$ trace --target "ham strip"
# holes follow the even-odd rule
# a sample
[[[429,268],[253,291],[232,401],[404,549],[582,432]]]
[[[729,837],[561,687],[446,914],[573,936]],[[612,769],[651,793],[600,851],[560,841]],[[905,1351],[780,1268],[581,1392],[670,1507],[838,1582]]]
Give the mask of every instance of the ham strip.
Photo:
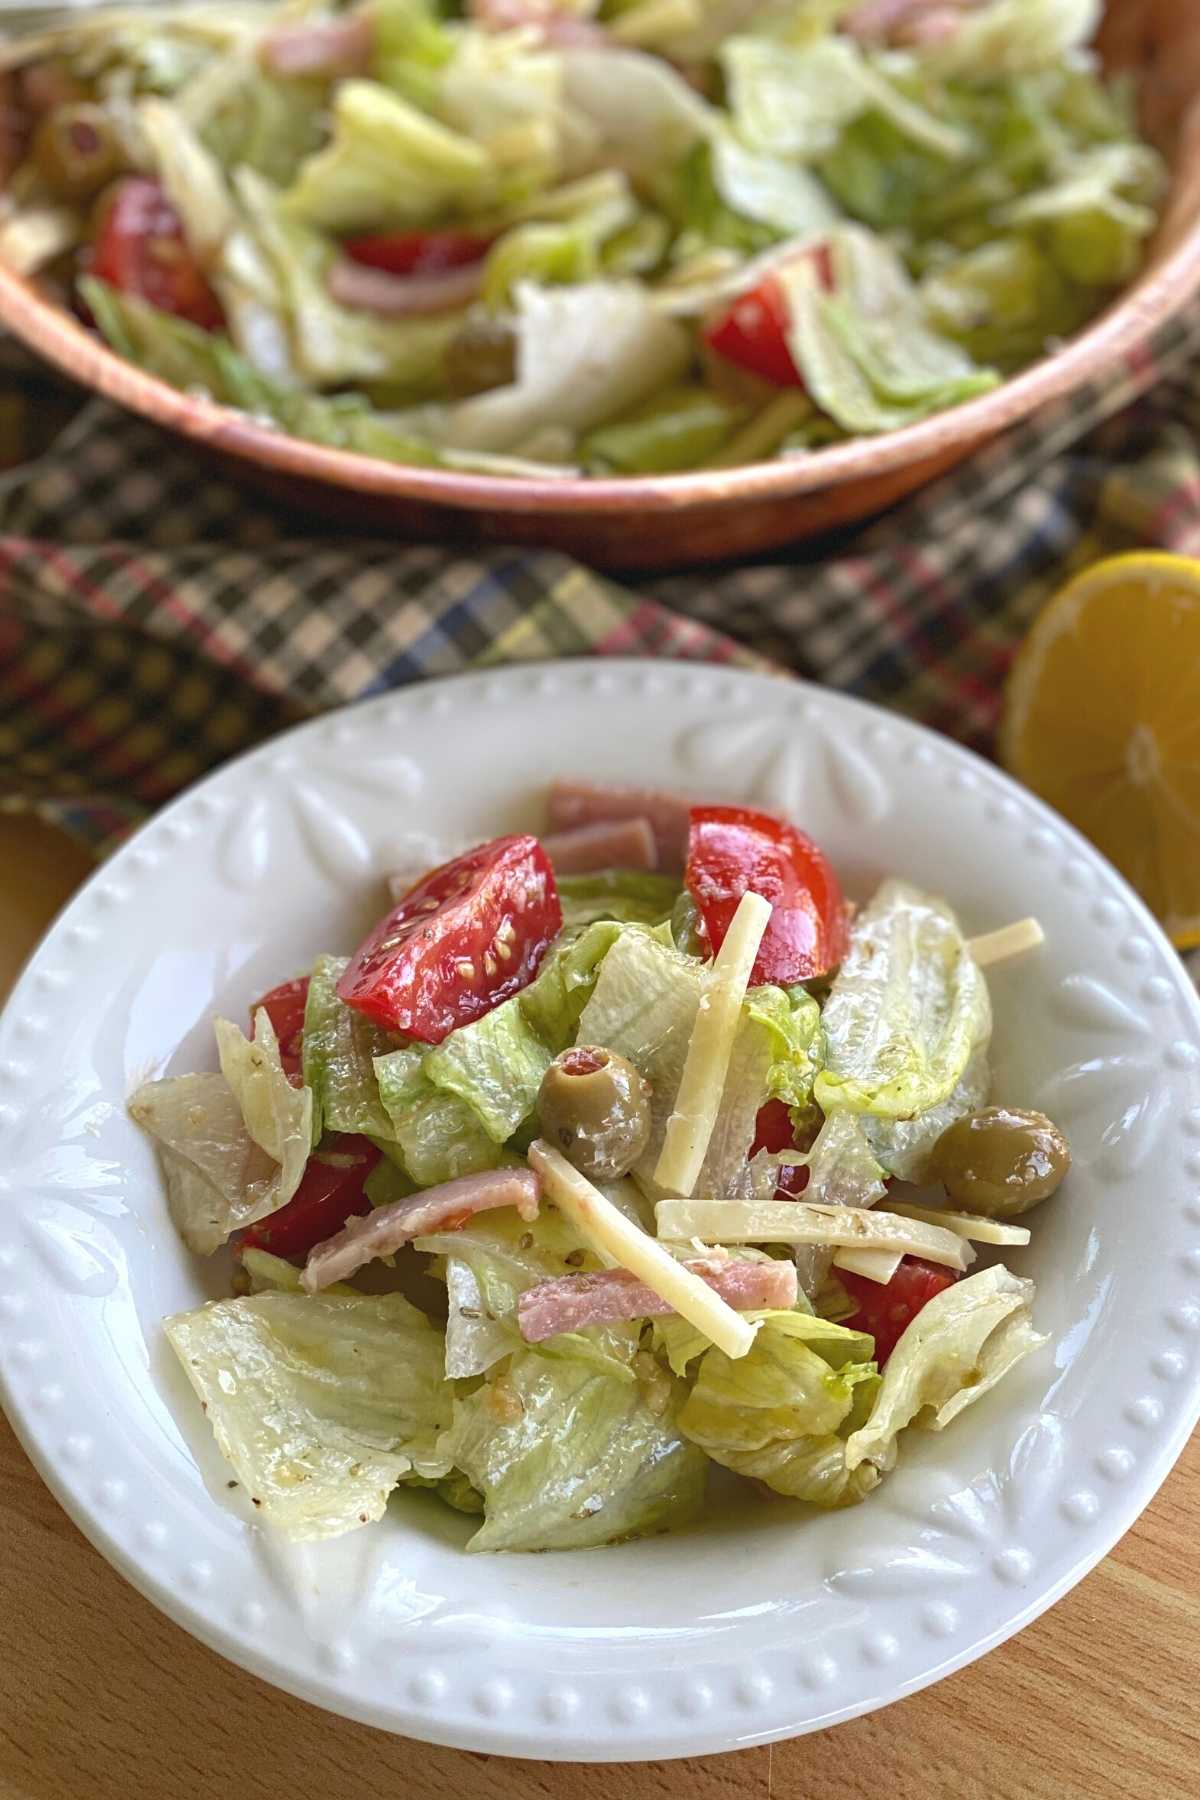
[[[301,1281],[310,1294],[349,1278],[368,1261],[391,1254],[415,1238],[432,1232],[457,1229],[481,1211],[513,1205],[527,1222],[538,1217],[540,1180],[529,1168],[507,1168],[468,1175],[380,1207],[372,1213],[351,1219],[338,1233],[310,1251]]]
[[[620,1268],[550,1279],[524,1292],[518,1300],[518,1319],[521,1336],[530,1344],[592,1325],[671,1315],[675,1309],[627,1270]],[[702,1279],[729,1304],[741,1310],[792,1309],[798,1296],[795,1264],[781,1260],[761,1263],[747,1260],[706,1258],[687,1261],[684,1266]]]
[[[975,0],[865,0],[843,20],[843,29],[860,42],[867,44],[886,43],[896,45],[935,42],[953,36],[961,20],[961,14],[975,5]]]
[[[260,46],[260,61],[269,73],[285,77],[354,75],[367,72],[375,42],[373,22],[367,14],[355,13],[343,17],[322,19],[282,26],[266,35]]]
[[[648,819],[638,817],[625,820],[582,825],[542,838],[542,844],[558,875],[584,874],[613,868],[647,870],[655,869],[657,859],[657,847],[653,829]]]
[[[549,823],[554,833],[589,824],[607,824],[641,817],[648,821],[655,835],[659,867],[681,869],[686,859],[690,802],[677,794],[655,789],[592,783],[584,780],[560,779],[551,786],[548,802]]]
[[[330,268],[327,285],[331,297],[346,308],[387,317],[400,317],[436,314],[468,305],[478,294],[482,281],[483,261],[428,275],[397,275],[340,257]]]
[[[473,21],[490,32],[504,32],[521,28],[537,30],[542,42],[560,47],[595,47],[612,42],[604,28],[589,20],[558,12],[550,0],[492,0],[469,0],[467,12]]]

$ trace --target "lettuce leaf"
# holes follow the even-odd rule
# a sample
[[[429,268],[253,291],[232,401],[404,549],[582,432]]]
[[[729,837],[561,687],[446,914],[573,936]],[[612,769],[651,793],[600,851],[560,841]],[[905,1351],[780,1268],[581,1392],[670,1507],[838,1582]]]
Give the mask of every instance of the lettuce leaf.
[[[840,217],[825,188],[809,170],[791,159],[743,144],[732,132],[715,134],[711,143],[711,170],[714,189],[731,214],[769,228],[772,235],[803,240],[821,236]]]
[[[287,321],[295,362],[300,372],[318,387],[357,382],[381,383],[414,399],[437,391],[442,383],[441,364],[445,347],[460,325],[461,315],[453,313],[403,319],[386,319],[340,306],[327,291],[326,278],[335,254],[333,242],[305,221],[302,211],[250,170],[242,169],[235,182],[248,228],[274,274],[281,311]]]
[[[990,1037],[991,1012],[986,980],[967,950],[958,922],[946,903],[897,880],[887,880],[858,915],[852,928],[850,947],[821,1014],[826,1040],[826,1064],[815,1079],[815,1098],[827,1114],[843,1108],[897,1120],[911,1119],[950,1098],[973,1055]]]
[[[305,1013],[303,1039],[303,1074],[328,1129],[384,1138],[392,1136],[391,1121],[380,1100],[373,1058],[385,1054],[398,1043],[396,1037],[373,1026],[363,1015],[347,1005],[337,996],[336,985],[348,963],[346,958],[320,956],[312,969]]]
[[[792,47],[765,37],[733,37],[722,47],[721,56],[735,127],[748,146],[761,151],[813,162],[833,147],[842,129],[867,111],[880,112],[902,133],[926,149],[950,160],[964,155],[970,147],[969,137],[908,98],[848,37],[828,36],[802,47]]]
[[[165,1321],[166,1334],[205,1410],[219,1447],[265,1521],[293,1539],[328,1539],[381,1516],[391,1491],[408,1471],[437,1480],[453,1466],[438,1445],[450,1421],[451,1391],[444,1382],[442,1334],[400,1295],[339,1297],[272,1293],[211,1304]]]
[[[802,1195],[806,1203],[870,1207],[885,1196],[886,1190],[882,1177],[883,1173],[861,1118],[851,1113],[837,1112],[825,1120],[808,1156],[809,1182]]]
[[[864,1420],[880,1383],[868,1337],[802,1312],[767,1313],[748,1355],[734,1362],[713,1346],[702,1357],[690,1394],[679,1414],[680,1431],[714,1460],[785,1495],[829,1508],[861,1500],[878,1481],[878,1471],[868,1463],[859,1475],[847,1462],[846,1438],[852,1426]]]
[[[564,929],[545,954],[536,977],[516,998],[529,1025],[554,1056],[574,1043],[581,1014],[592,992],[603,959],[621,933],[621,925],[611,919],[597,919],[585,925]]]
[[[586,925],[596,920],[615,920],[625,924],[659,925],[670,916],[680,893],[679,881],[672,877],[645,871],[605,870],[596,873],[560,876],[557,884],[562,907],[564,929]]]
[[[764,1098],[780,1099],[791,1109],[806,1108],[811,1101],[814,1077],[823,1051],[820,1008],[816,1000],[800,986],[785,990],[771,984],[749,989],[745,1003],[748,1016],[766,1029],[770,1038],[771,1057]]]
[[[190,1249],[203,1256],[214,1252],[236,1231],[270,1214],[292,1196],[281,1192],[281,1167],[247,1133],[239,1103],[221,1074],[192,1074],[145,1083],[129,1100],[128,1109],[135,1121],[155,1139],[172,1219]]]
[[[593,473],[617,472],[635,474],[664,473],[697,467],[722,448],[745,417],[745,408],[734,407],[701,386],[676,388],[635,409],[630,415],[589,434],[580,447],[583,460]]]
[[[935,1295],[909,1324],[889,1358],[870,1418],[852,1434],[846,1446],[847,1464],[852,1472],[868,1466],[885,1472],[895,1463],[899,1432],[913,1422],[939,1431],[995,1385],[1018,1361],[1048,1340],[1033,1329],[1030,1314],[1035,1291],[1032,1281],[1019,1279],[999,1264],[976,1273]]]
[[[259,1009],[252,1043],[229,1021],[217,1019],[216,1032],[222,1073],[188,1075],[146,1083],[129,1099],[129,1113],[157,1142],[172,1217],[189,1247],[200,1254],[211,1254],[235,1232],[277,1210],[294,1195],[304,1172],[313,1140],[313,1100],[308,1088],[293,1088],[282,1071],[275,1034],[265,1010]]]
[[[564,106],[576,129],[572,154],[579,168],[619,167],[635,178],[653,183],[664,168],[675,167],[693,146],[708,134],[719,116],[664,59],[621,47],[569,48],[561,54]]]
[[[201,140],[180,107],[160,97],[147,97],[137,106],[137,121],[164,191],[180,219],[187,244],[202,265],[211,265],[236,223],[236,214],[222,165]]]
[[[702,1503],[706,1470],[703,1456],[676,1432],[672,1405],[656,1411],[643,1399],[640,1386],[595,1368],[588,1360],[524,1351],[513,1357],[509,1370],[454,1404],[454,1423],[439,1448],[484,1496],[486,1521],[467,1546],[473,1550],[579,1549],[667,1529],[693,1517]]]
[[[407,1172],[420,1189],[470,1173],[500,1166],[506,1159],[505,1153],[489,1136],[475,1110],[457,1095],[437,1087],[424,1071],[425,1048],[405,1047],[376,1058],[374,1064],[381,1102],[391,1125],[390,1136],[398,1146]]]
[[[455,55],[455,37],[442,23],[431,0],[374,0],[374,42],[371,75],[426,112],[434,109],[440,89],[440,73]]]
[[[294,219],[338,233],[426,225],[453,208],[481,208],[494,197],[494,169],[485,148],[461,133],[450,129],[376,82],[348,79],[338,84],[333,96],[332,136],[328,144],[304,162],[284,199],[284,208]]]
[[[896,253],[881,237],[857,227],[845,226],[827,235],[835,274],[835,292],[825,294],[809,257],[782,264],[776,273],[788,307],[788,346],[814,400],[845,430],[868,433],[896,428],[992,389],[1000,379],[995,371],[977,368],[960,345],[932,330],[922,301]]]
[[[990,0],[986,5],[964,9],[952,32],[923,46],[919,55],[922,66],[939,76],[984,82],[1006,75],[1018,75],[1061,63],[1073,51],[1090,42],[1100,22],[1103,0]]]
[[[563,76],[561,58],[523,33],[466,30],[454,37],[454,54],[441,72],[432,109],[444,124],[483,147],[506,193],[527,194],[555,180],[564,157],[561,140]]]
[[[1045,231],[1050,255],[1063,274],[1076,283],[1102,288],[1115,286],[1129,279],[1138,269],[1146,239],[1154,228],[1166,178],[1162,159],[1148,146],[1132,143],[1101,144],[1064,159],[1054,182],[1015,200],[1000,213],[1001,223],[1020,228],[1040,227]]]
[[[300,1295],[304,1292],[301,1281],[301,1271],[299,1267],[267,1251],[247,1246],[240,1250],[239,1261],[249,1284],[249,1293],[279,1292]],[[322,1291],[328,1296],[355,1296],[357,1290],[345,1283],[334,1283]]]
[[[312,1093],[306,1086],[293,1087],[282,1069],[276,1033],[266,1010],[260,1007],[255,1015],[253,1040],[248,1040],[234,1023],[219,1017],[213,1022],[221,1071],[240,1107],[249,1136],[281,1167],[280,1185],[289,1198],[299,1183],[316,1136]]]
[[[684,1066],[703,986],[703,967],[697,960],[670,948],[644,927],[629,925],[604,957],[594,990],[579,1020],[578,1042],[599,1044],[627,1058],[651,1084],[652,1129],[647,1148],[633,1172],[641,1187],[653,1193],[653,1177]]]
[[[479,1217],[462,1229],[435,1234],[416,1240],[416,1250],[444,1259],[449,1302],[446,1341],[446,1375],[452,1378],[482,1374],[503,1356],[526,1349],[517,1325],[516,1310],[520,1293],[544,1280],[599,1266],[596,1257],[580,1248],[578,1234],[561,1212],[544,1208],[536,1220],[528,1223],[501,1211]]]
[[[955,1121],[978,1110],[987,1103],[991,1087],[991,1077],[986,1043],[980,1043],[974,1050],[961,1079],[947,1099],[908,1120],[887,1119],[861,1115],[860,1123],[873,1153],[887,1174],[908,1182],[923,1183],[929,1157],[940,1136]]]
[[[544,1075],[553,1057],[529,1021],[518,997],[511,998],[468,1025],[455,1029],[423,1059],[423,1073],[436,1086],[461,1099],[470,1106],[495,1144],[504,1144],[533,1110]]]
[[[544,288],[520,281],[515,291],[517,352],[516,382],[461,402],[448,409],[445,436],[452,448],[514,453],[549,427],[573,438],[623,413],[656,391],[677,381],[690,360],[689,340],[678,325],[658,312],[648,291],[635,282],[596,281],[565,288]]]

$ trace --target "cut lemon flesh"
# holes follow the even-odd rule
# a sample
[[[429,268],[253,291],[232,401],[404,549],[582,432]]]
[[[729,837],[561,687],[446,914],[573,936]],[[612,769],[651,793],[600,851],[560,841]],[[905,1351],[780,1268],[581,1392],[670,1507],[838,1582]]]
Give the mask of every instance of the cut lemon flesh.
[[[1043,609],[1018,655],[1008,682],[1000,742],[1001,757],[1010,771],[1091,839],[1137,889],[1180,949],[1200,945],[1200,561],[1163,553],[1135,553],[1101,561],[1076,578]]]

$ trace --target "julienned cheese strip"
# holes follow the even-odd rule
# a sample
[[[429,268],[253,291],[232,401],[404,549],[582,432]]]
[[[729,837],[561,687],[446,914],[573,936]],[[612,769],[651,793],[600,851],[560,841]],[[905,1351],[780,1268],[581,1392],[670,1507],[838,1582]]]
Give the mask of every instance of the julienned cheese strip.
[[[700,1239],[709,1243],[781,1243],[889,1250],[920,1256],[960,1270],[974,1260],[974,1253],[965,1239],[941,1227],[910,1220],[892,1212],[841,1205],[826,1206],[799,1201],[759,1202],[686,1200],[661,1200],[656,1207],[657,1232],[661,1239]]]
[[[905,1203],[894,1203],[891,1210],[905,1218],[941,1227],[967,1239],[990,1244],[1018,1247],[1028,1245],[1032,1236],[1028,1228],[1001,1222],[988,1217],[936,1208],[926,1208]]]
[[[899,1250],[842,1247],[836,1251],[833,1258],[833,1266],[864,1277],[883,1285],[891,1281],[905,1253]]]
[[[691,1195],[708,1148],[722,1096],[742,1007],[758,951],[772,912],[771,902],[749,891],[742,896],[705,983],[673,1109],[667,1124],[663,1147],[653,1175],[658,1186],[683,1196]]]
[[[753,1343],[756,1327],[745,1320],[704,1281],[677,1261],[669,1251],[624,1215],[555,1149],[539,1139],[528,1150],[528,1163],[541,1178],[544,1197],[558,1205],[595,1249],[607,1252],[731,1358],[744,1356]]]
[[[1028,917],[994,931],[968,940],[967,948],[977,965],[982,968],[1038,947],[1044,942],[1044,931],[1036,918]]]

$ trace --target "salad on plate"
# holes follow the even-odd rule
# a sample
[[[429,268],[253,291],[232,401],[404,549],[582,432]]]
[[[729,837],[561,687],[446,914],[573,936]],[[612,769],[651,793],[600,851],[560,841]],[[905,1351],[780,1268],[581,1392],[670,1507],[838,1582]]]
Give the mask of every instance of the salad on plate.
[[[1030,919],[967,940],[947,902],[895,877],[855,908],[822,850],[787,820],[739,805],[693,803],[674,794],[562,779],[551,790],[546,834],[503,836],[393,881],[392,905],[351,955],[323,953],[250,1006],[249,1031],[215,1020],[218,1071],[149,1080],[128,1101],[156,1145],[174,1224],[197,1256],[232,1255],[232,1295],[166,1321],[165,1330],[232,1472],[261,1521],[296,1539],[329,1538],[381,1517],[395,1488],[418,1485],[479,1520],[471,1550],[577,1549],[670,1529],[703,1513],[713,1464],[777,1497],[833,1508],[863,1500],[895,1464],[911,1426],[942,1430],[1044,1341],[1033,1325],[1034,1283],[990,1258],[1029,1243],[1025,1213],[1056,1191],[1071,1160],[1063,1134],[1045,1116],[990,1102],[988,965],[1041,941]]]
[[[0,260],[43,281],[134,365],[300,437],[401,463],[507,474],[637,476],[738,466],[895,429],[985,392],[1086,324],[1139,269],[1166,190],[1164,163],[1138,135],[1129,87],[1105,78],[1092,48],[1101,0],[360,0],[345,8],[207,0],[44,15],[0,47]]]

